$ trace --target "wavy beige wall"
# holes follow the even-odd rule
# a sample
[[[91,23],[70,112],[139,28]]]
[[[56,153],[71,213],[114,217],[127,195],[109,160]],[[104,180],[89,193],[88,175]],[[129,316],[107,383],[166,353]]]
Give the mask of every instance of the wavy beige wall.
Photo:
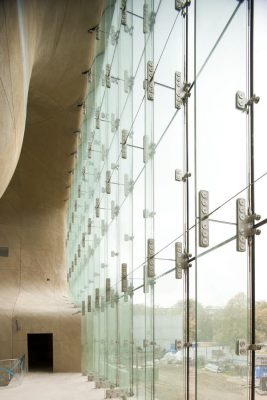
[[[72,132],[79,127],[81,120],[80,104],[84,98],[86,90],[86,75],[81,74],[92,64],[95,41],[94,34],[89,34],[87,29],[98,25],[104,1],[88,0],[18,0],[0,1],[1,80],[0,104],[2,112],[0,118],[0,195],[4,194],[0,201],[0,245],[9,247],[9,258],[0,257],[0,359],[18,356],[26,352],[27,333],[51,332],[54,336],[54,371],[80,371],[80,316],[67,297],[64,238],[65,234],[65,200],[68,196],[67,186],[70,182],[69,172],[74,162],[70,154],[75,149],[76,137]]]

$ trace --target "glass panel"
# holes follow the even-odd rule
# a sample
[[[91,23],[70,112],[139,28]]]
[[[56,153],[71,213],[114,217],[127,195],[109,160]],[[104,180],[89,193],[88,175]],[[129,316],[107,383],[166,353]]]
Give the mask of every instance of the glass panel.
[[[235,95],[237,91],[246,89],[246,4],[244,1],[240,6],[229,26],[217,46],[214,52],[197,80],[196,85],[197,94],[196,99],[197,175],[197,190],[208,190],[214,205],[216,207],[229,198],[237,191],[246,187],[246,115],[235,108]],[[204,1],[204,11],[201,3],[197,3],[196,38],[196,45],[199,54],[205,51],[206,42],[210,36],[210,32],[207,28],[207,14],[209,21],[221,19],[220,7],[214,8],[214,1]],[[197,55],[196,62],[196,71],[202,66],[202,57]]]
[[[196,54],[196,68],[198,74],[214,49],[215,50],[217,43],[223,35],[224,30],[225,31],[235,18],[235,14],[239,13],[239,8],[245,8],[242,2],[234,2],[231,0],[226,0],[223,2],[215,2],[211,0],[201,0],[196,2],[196,14],[197,32],[196,39],[197,37]],[[239,43],[245,44],[244,39]],[[214,23],[214,18],[216,18],[216,23]]]
[[[212,214],[209,217],[210,244],[207,249],[196,248],[197,260],[197,273],[196,277],[197,293],[196,309],[197,359],[197,398],[202,399],[220,398],[239,399],[247,398],[247,379],[248,367],[247,352],[243,355],[235,355],[237,340],[248,340],[247,254],[236,252],[235,227],[236,216],[235,205],[236,197],[246,197],[247,175],[247,154],[246,115],[235,108],[235,95],[238,90],[246,91],[246,68],[247,62],[246,39],[247,19],[245,3],[224,2],[223,9],[210,0],[196,4],[196,121],[196,148],[197,192],[206,189],[209,193],[209,209]],[[211,27],[212,19],[219,22]],[[197,212],[197,219],[201,216]]]
[[[264,261],[266,257],[266,237],[267,239],[266,223],[259,228],[261,232],[260,236],[257,236],[255,240],[256,256],[255,273],[255,291],[256,295],[255,297],[256,305],[255,303],[256,343],[261,345],[261,349],[256,352],[255,366],[256,364],[255,374],[256,398],[266,394],[267,358],[267,350],[266,346],[267,340],[267,305],[266,282],[266,270]],[[266,203],[266,190],[267,178],[265,175],[263,178],[256,182],[255,186],[256,204],[257,213],[260,215],[263,221],[265,220],[267,214]]]
[[[248,288],[252,273],[247,266],[252,252],[236,252],[236,199],[249,197],[248,168],[250,157],[248,114],[235,108],[236,91],[247,92],[248,60],[247,20],[249,2],[228,0],[217,2],[210,0],[192,1],[190,7],[177,11],[173,0],[117,1],[109,0],[106,5],[96,38],[96,56],[91,69],[81,131],[77,131],[77,150],[74,156],[73,170],[68,171],[72,179],[67,214],[67,250],[69,287],[78,312],[85,301],[85,312],[82,316],[82,370],[102,388],[118,390],[117,397],[134,395],[139,400],[194,398],[203,399],[245,399],[249,393],[250,353],[239,355],[235,352],[238,341],[251,339],[251,308],[253,298]],[[265,4],[260,0],[255,5],[255,93],[261,97],[259,104],[255,104],[255,175],[256,211],[265,218],[265,191],[267,175],[264,153],[265,72],[266,60],[263,49]],[[263,233],[256,241],[256,335],[263,348],[256,354],[256,397],[266,393],[264,384],[267,373],[265,347],[266,336],[264,250],[265,223]],[[199,216],[197,195],[200,190],[209,191],[209,245],[201,248],[198,243]],[[183,255],[182,279],[175,279],[175,244],[181,241]],[[183,97],[180,109],[175,108],[175,71],[181,72]],[[188,68],[190,79],[195,66],[195,77],[187,94],[186,77]],[[154,100],[149,99],[148,86],[154,82]],[[153,61],[152,77],[148,77],[148,61]]]
[[[267,102],[265,94],[267,87],[267,79],[266,75],[267,61],[266,52],[264,51],[263,40],[267,34],[267,28],[266,23],[267,11],[266,2],[263,0],[255,1],[255,14],[254,21],[255,19],[254,30],[255,34],[254,45],[254,90],[256,95],[260,97],[259,103],[255,105],[254,109],[255,117],[255,150],[255,179],[267,172],[266,153],[265,154],[266,144],[266,136],[263,128],[265,125],[265,111],[267,106]]]
[[[157,280],[155,286],[155,347],[155,364],[154,368],[155,384],[155,398],[164,400],[167,398],[171,400],[184,399],[184,352],[183,348],[184,334],[183,280],[175,279],[175,274],[174,271]],[[165,269],[169,269],[169,262],[157,260],[157,267],[162,273]]]
[[[177,114],[171,126],[157,148],[154,159],[155,163],[155,221],[156,253],[183,232],[183,183],[175,181],[175,170],[183,167],[183,142],[182,133],[183,127],[182,114]],[[166,155],[168,155],[168,163],[166,163]],[[159,117],[155,116],[156,122]]]
[[[199,399],[211,399],[215,397],[234,399],[247,399],[247,355],[237,357],[235,350],[237,340],[245,338],[247,341],[247,280],[246,253],[237,253],[235,249],[236,243],[233,241],[197,259],[197,301],[196,305],[198,326],[197,324],[197,332],[198,347],[197,356],[197,391]]]
[[[145,398],[145,394],[146,364],[146,351],[144,346],[145,330],[145,295],[143,292],[143,288],[135,291],[133,295],[133,340],[134,344],[133,349],[133,368],[134,388],[134,392],[135,396],[139,399]]]

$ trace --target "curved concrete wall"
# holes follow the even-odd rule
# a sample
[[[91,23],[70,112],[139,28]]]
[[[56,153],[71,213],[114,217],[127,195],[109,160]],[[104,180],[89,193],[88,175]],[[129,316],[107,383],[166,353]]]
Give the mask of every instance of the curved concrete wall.
[[[87,30],[97,25],[102,13],[103,1],[90,0],[6,0],[0,1],[1,79],[0,106],[2,111],[0,119],[0,196],[5,193],[0,201],[0,246],[9,247],[9,257],[0,257],[0,359],[18,356],[27,351],[27,333],[49,332],[54,334],[54,371],[80,371],[80,316],[67,297],[64,238],[65,234],[65,208],[68,191],[67,187],[71,177],[68,172],[73,166],[73,157],[69,155],[75,148],[77,138],[72,132],[81,126],[81,108],[76,106],[83,101],[86,90],[86,76],[81,73],[90,67],[94,53],[95,36]]]

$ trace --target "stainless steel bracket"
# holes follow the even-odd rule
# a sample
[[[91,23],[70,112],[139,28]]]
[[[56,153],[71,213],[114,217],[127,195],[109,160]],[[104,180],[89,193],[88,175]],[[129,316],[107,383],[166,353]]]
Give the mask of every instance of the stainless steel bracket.
[[[255,220],[260,220],[261,216],[256,214],[250,214],[252,215],[247,214],[247,210],[246,201],[244,198],[238,198],[236,201],[236,249],[238,252],[242,252],[246,251],[246,239],[254,235],[258,235],[262,232],[260,230],[253,227]]]
[[[92,302],[91,295],[88,295],[88,296],[87,311],[90,312],[92,311]]]
[[[153,101],[154,99],[154,65],[153,61],[148,61],[147,64],[147,78],[144,83],[144,89],[146,90],[147,96],[147,100]]]
[[[112,171],[108,170],[106,172],[106,192],[107,194],[111,194],[111,172]]]
[[[200,191],[199,192],[199,246],[202,247],[208,247],[209,245],[209,223],[208,219],[209,209],[209,195],[208,191],[202,190]]]
[[[253,103],[257,104],[259,102],[260,98],[259,96],[254,95],[249,99],[248,99],[243,91],[240,90],[236,92],[236,108],[239,110],[244,111],[248,111],[248,107],[252,105]]]
[[[120,31],[118,30],[119,31],[115,31],[115,29],[113,25],[111,27],[111,44],[114,46],[117,42],[119,37]]]
[[[190,6],[191,2],[192,1],[186,0],[187,1],[181,0],[175,0],[175,8],[177,11],[181,11],[185,8],[189,6]]]
[[[190,83],[184,82],[182,84],[182,81],[181,72],[176,71],[175,74],[175,108],[179,110],[182,106],[187,100],[190,96],[191,94],[189,90],[190,88]]]
[[[134,238],[134,236],[131,236],[127,234],[125,234],[124,237],[124,241],[132,241]]]
[[[128,131],[126,130],[122,130],[122,134],[121,143],[122,146],[121,151],[122,159],[127,159],[127,145]]]
[[[256,351],[261,350],[262,346],[259,344],[251,344],[247,345],[247,342],[245,338],[241,338],[243,339],[238,339],[236,342],[236,350],[235,348],[236,355],[241,356],[245,356],[247,353],[247,351]]]
[[[126,26],[127,26],[127,10],[126,8],[127,4],[127,0],[122,0],[121,3],[121,9],[122,13],[121,20],[121,25]]]
[[[115,201],[113,199],[111,202],[111,218],[113,219],[117,216],[118,216],[120,208],[118,208],[120,207],[115,205]]]
[[[262,346],[259,344],[251,344],[247,346],[247,350],[250,351],[258,351],[262,349]]]
[[[133,190],[134,184],[133,180],[129,180],[129,178],[128,174],[125,174],[124,177],[124,194],[126,198]]]
[[[134,78],[133,76],[129,77],[128,71],[126,69],[124,72],[124,91],[125,93],[129,93],[129,90],[131,90],[133,86],[134,82]]]
[[[89,373],[87,377],[88,381],[91,382],[95,381],[96,379],[96,377],[94,373]]]
[[[126,391],[120,388],[109,388],[111,389],[106,389],[105,396],[106,399],[114,398],[118,399],[127,400],[128,396],[128,392],[127,394]]]
[[[111,298],[111,282],[110,278],[106,278],[106,302],[110,302]]]
[[[238,339],[236,342],[236,347],[235,351],[236,355],[241,356],[245,356],[247,353],[247,343],[245,338],[241,338],[243,339]]]
[[[98,309],[100,308],[100,293],[99,288],[96,288],[95,291],[95,308]]]
[[[110,64],[106,64],[106,73],[105,75],[106,87],[109,88],[111,87],[111,75],[110,77],[111,70],[111,66]]]
[[[153,11],[149,12],[149,6],[146,2],[143,7],[143,33],[146,34],[150,31],[151,31],[154,25],[155,21],[156,14]]]
[[[175,275],[176,279],[182,279],[182,269],[183,271],[182,265],[183,261],[182,244],[181,242],[176,242],[175,245]]]
[[[181,181],[186,182],[189,177],[191,177],[191,173],[189,172],[183,173],[182,170],[178,169],[176,169],[175,172],[175,180],[181,182]]]
[[[182,279],[182,271],[192,266],[189,262],[189,259],[193,256],[190,254],[183,253],[182,248],[182,243],[180,242],[176,242],[175,245],[175,278],[178,279]]]
[[[148,347],[151,343],[148,339],[143,339],[143,346],[144,348]]]
[[[83,233],[82,236],[82,246],[84,249],[85,245],[85,233]]]
[[[179,71],[175,72],[175,108],[179,109],[181,108],[183,103],[181,95],[182,93],[183,87],[181,75],[181,72],[177,72]]]
[[[185,342],[184,345],[185,348],[189,348],[192,347],[192,342]]]
[[[155,243],[154,239],[148,239],[147,242],[147,276],[148,278],[152,278],[155,277],[155,260],[154,256],[155,252]]]
[[[120,119],[118,118],[115,119],[115,115],[113,114],[111,114],[111,131],[114,132],[118,129],[120,121]]]
[[[127,271],[127,264],[125,263],[123,263],[121,267],[121,290],[123,293],[127,293],[128,289]]]
[[[83,300],[82,303],[82,316],[85,316],[85,300]]]
[[[119,170],[119,163],[111,163],[111,169],[114,170]]]
[[[95,207],[95,214],[98,219],[100,216],[100,198],[96,198]]]
[[[143,6],[143,32],[144,34],[148,33],[149,29],[149,11],[148,4],[145,3]]]
[[[175,339],[175,350],[177,351],[182,350],[183,346],[183,341],[181,340]]]
[[[143,138],[143,162],[146,163],[147,163],[150,158],[155,154],[155,144],[149,140],[149,136],[148,135],[144,135]]]
[[[92,219],[90,218],[88,218],[87,229],[88,236],[89,235],[91,235],[92,231],[91,233],[92,223]]]
[[[95,389],[106,389],[109,385],[106,379],[101,377],[95,380]]]
[[[86,175],[87,173],[86,168],[84,165],[82,168],[82,178],[84,182],[86,179]],[[89,152],[88,155],[89,157]]]
[[[149,210],[145,209],[144,211],[143,209],[143,218],[150,218],[155,216],[156,214],[156,212],[152,211],[151,213]]]

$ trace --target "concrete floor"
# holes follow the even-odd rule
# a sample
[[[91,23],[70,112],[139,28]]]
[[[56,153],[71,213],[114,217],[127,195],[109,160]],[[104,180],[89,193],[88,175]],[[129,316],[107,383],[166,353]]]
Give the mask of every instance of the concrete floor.
[[[94,389],[94,383],[87,381],[87,378],[79,373],[41,373],[29,373],[25,376],[21,385],[17,387],[2,389],[0,389],[0,396],[1,400],[86,400],[100,400],[104,399],[104,389]]]

